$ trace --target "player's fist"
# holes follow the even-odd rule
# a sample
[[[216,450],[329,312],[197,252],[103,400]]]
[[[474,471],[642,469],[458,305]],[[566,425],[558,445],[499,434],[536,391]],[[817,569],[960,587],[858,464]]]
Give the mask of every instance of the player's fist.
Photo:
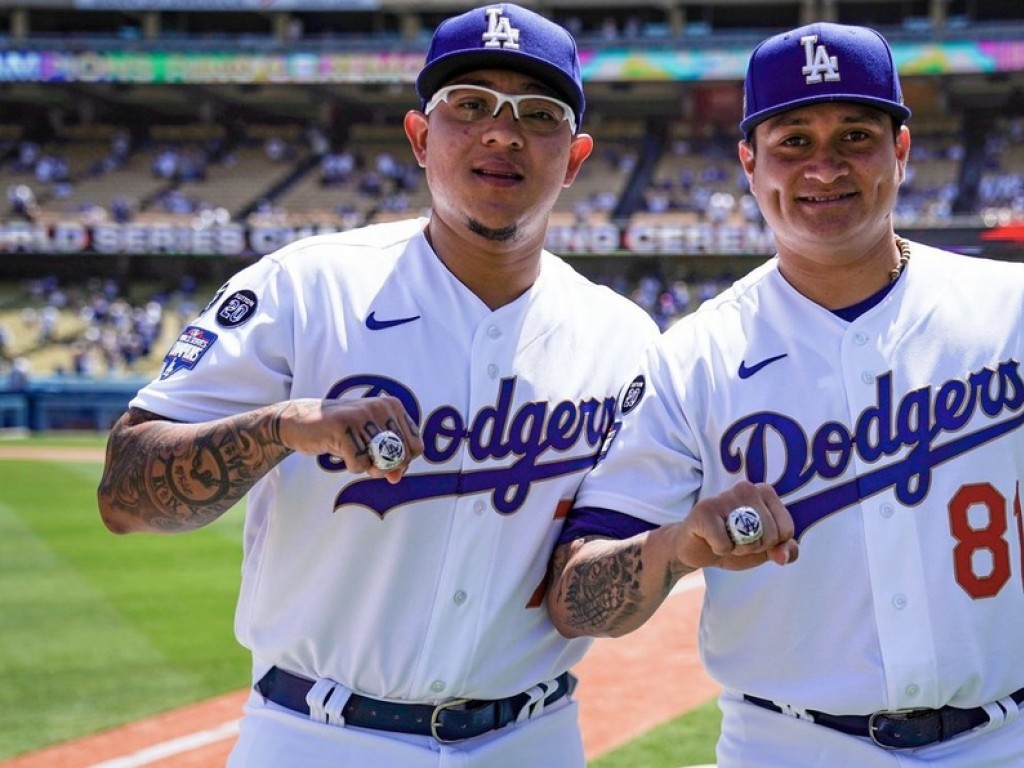
[[[419,429],[398,399],[388,394],[375,397],[341,400],[298,399],[283,403],[279,413],[279,431],[283,444],[297,452],[313,455],[328,454],[342,460],[350,472],[364,472],[376,477],[385,477],[393,483],[399,480],[411,461],[423,453],[423,444]]]
[[[704,499],[697,503],[684,520],[675,524],[673,551],[680,564],[688,569],[713,566],[731,570],[742,570],[759,565],[769,560],[784,565],[798,559],[799,547],[794,537],[794,524],[791,516],[772,487],[765,483],[756,484],[741,482],[721,494]]]

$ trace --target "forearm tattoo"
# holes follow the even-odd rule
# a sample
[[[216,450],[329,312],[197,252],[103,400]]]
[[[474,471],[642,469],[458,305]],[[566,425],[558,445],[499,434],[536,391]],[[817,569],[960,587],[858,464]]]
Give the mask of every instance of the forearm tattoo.
[[[150,528],[168,531],[190,530],[208,524],[233,506],[271,469],[292,452],[280,442],[280,418],[284,405],[271,407],[203,424],[183,424],[170,422],[148,412],[134,409],[115,426],[110,436],[106,469],[99,491],[110,505],[144,521]]]
[[[603,634],[620,628],[639,611],[644,599],[640,581],[642,569],[641,543],[633,543],[609,556],[580,563],[565,574],[566,581],[564,589],[565,601],[572,625],[584,634]]]

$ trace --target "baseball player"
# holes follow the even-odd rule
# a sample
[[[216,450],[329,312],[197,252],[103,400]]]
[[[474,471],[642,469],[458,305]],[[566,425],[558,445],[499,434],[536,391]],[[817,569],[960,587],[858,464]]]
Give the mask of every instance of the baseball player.
[[[719,768],[912,768],[1004,768],[1024,766],[1024,565],[1021,487],[1024,466],[1024,265],[958,256],[897,237],[891,218],[912,143],[889,44],[871,29],[821,23],[769,38],[753,51],[747,72],[739,159],[776,242],[777,255],[669,330],[649,351],[621,401],[621,414],[602,459],[583,484],[556,551],[550,605],[556,625],[569,636],[621,634],[644,622],[682,574],[704,567],[706,590],[699,633],[703,663],[721,686],[722,731],[717,750]]]
[[[282,248],[232,277],[174,343],[158,379],[141,389],[112,431],[98,499],[104,520],[113,531],[176,531],[206,525],[248,493],[241,592],[236,615],[237,636],[253,655],[253,689],[229,764],[234,768],[511,766],[584,766],[571,670],[590,641],[565,639],[551,624],[543,600],[549,556],[583,474],[591,467],[613,416],[618,390],[658,331],[650,317],[629,300],[590,282],[543,248],[551,209],[590,153],[594,141],[580,130],[585,104],[575,41],[563,28],[532,12],[508,3],[475,8],[438,26],[416,86],[423,106],[406,114],[404,129],[433,194],[431,217],[306,239]]]

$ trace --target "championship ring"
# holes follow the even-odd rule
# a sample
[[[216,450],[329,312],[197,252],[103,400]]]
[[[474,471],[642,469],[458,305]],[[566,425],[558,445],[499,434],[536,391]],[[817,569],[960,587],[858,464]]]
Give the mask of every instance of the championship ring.
[[[405,446],[400,436],[393,431],[385,430],[374,435],[369,443],[368,452],[374,466],[380,470],[386,472],[395,468],[401,464],[405,455]]]
[[[755,543],[762,538],[763,530],[760,514],[750,506],[743,506],[730,511],[726,520],[726,529],[734,544],[738,546]]]

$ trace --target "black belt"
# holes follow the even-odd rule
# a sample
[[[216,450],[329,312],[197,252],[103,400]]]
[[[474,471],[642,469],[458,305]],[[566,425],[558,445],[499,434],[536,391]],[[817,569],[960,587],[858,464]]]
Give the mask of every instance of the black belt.
[[[813,710],[806,711],[814,723],[851,735],[870,738],[876,745],[889,749],[918,748],[946,741],[988,722],[990,717],[982,707],[967,709],[945,706],[939,709],[922,709],[875,713],[867,716],[849,715],[833,715]],[[744,694],[745,700],[760,707],[782,713],[783,709],[772,701]],[[1009,695],[1018,706],[1024,701],[1024,687]]]
[[[514,721],[522,710],[531,700],[530,694],[525,692],[500,700],[478,700],[456,699],[435,705],[391,702],[369,698],[353,693],[341,711],[346,725],[411,734],[430,735],[443,743],[472,738],[503,727]],[[256,690],[268,700],[283,707],[308,716],[310,712],[306,697],[314,682],[274,667],[255,685]],[[566,671],[554,680],[556,687],[543,700],[545,705],[551,704],[571,693],[576,683],[576,678]],[[324,704],[331,698],[329,694]]]

